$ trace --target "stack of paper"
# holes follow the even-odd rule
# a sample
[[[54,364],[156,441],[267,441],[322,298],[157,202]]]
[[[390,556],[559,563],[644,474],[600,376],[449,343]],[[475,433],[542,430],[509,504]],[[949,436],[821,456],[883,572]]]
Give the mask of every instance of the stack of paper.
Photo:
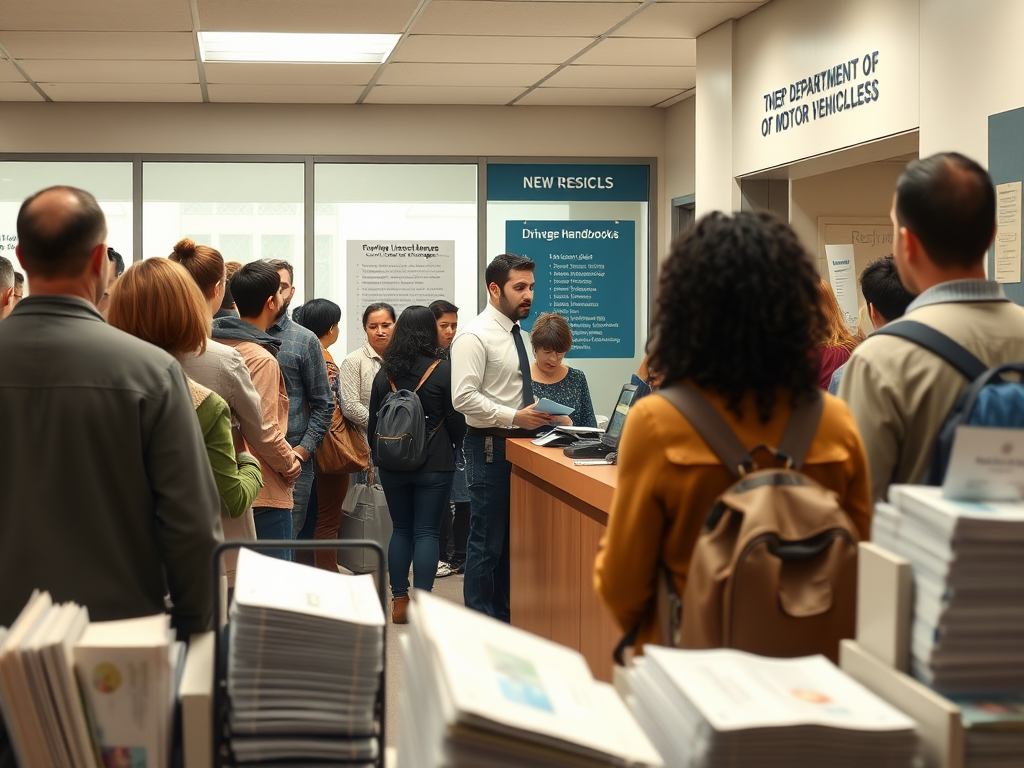
[[[965,768],[1020,768],[1024,763],[1024,695],[1012,697],[954,698],[954,702],[961,707],[965,736]]]
[[[54,605],[48,593],[35,591],[9,632],[0,628],[0,707],[20,768],[51,767],[72,768],[97,766],[97,757],[74,675],[72,648],[89,623],[86,608],[74,604]]]
[[[890,504],[876,504],[872,535],[873,542],[907,559],[913,565],[915,596],[911,641],[911,672],[921,681],[945,693],[969,693],[1024,690],[1024,503],[958,502],[942,498],[940,487],[897,485],[889,489]]]
[[[669,765],[681,768],[752,768],[794,766],[841,768],[908,768],[914,764],[917,745],[916,723],[844,674],[823,656],[783,659],[761,657],[734,650],[687,651],[649,646],[627,674],[632,693],[626,698],[638,720]]]
[[[416,591],[410,610],[410,631],[401,638],[405,686],[402,702],[402,728],[398,749],[398,768],[523,768],[557,768],[561,766],[662,766],[662,761],[611,686],[596,682],[581,654],[427,593]]]
[[[369,765],[379,754],[378,704],[383,666],[383,641],[384,613],[371,575],[348,576],[271,558],[243,549],[239,554],[234,598],[230,613],[227,673],[231,746],[236,762],[290,761],[349,762]]]

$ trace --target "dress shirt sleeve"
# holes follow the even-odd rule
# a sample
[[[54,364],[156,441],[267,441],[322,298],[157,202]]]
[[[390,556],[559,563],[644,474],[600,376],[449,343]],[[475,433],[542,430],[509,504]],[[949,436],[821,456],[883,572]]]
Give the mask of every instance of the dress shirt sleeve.
[[[360,362],[356,357],[348,356],[342,362],[340,368],[340,378],[341,404],[343,415],[361,430],[366,431],[368,426],[369,412],[367,406],[361,402],[361,379]]]
[[[298,445],[312,454],[320,444],[330,426],[334,408],[334,399],[331,390],[323,350],[317,338],[311,335],[307,347],[302,356],[302,375],[310,411],[306,432]]]
[[[268,453],[263,453],[260,447],[249,445],[278,474],[283,475],[294,466],[296,456],[278,421],[278,402],[281,372],[275,360],[267,358],[258,358],[252,363],[251,374],[252,382],[260,395],[262,418],[262,423],[269,429],[267,444],[269,448]]]
[[[144,459],[153,496],[156,521],[156,534],[172,603],[172,614],[180,638],[211,628],[212,576],[213,549],[224,539],[220,519],[220,499],[185,375],[176,361],[166,369],[164,390],[159,393]]]
[[[228,408],[225,402],[212,393],[200,406],[196,412],[204,432],[205,445],[219,494],[231,518],[240,517],[253,502],[262,486],[262,476],[258,463],[253,466],[253,459],[236,458],[232,437]]]
[[[452,373],[450,361],[443,361],[439,366],[445,375],[442,380],[445,404],[445,426],[452,443],[457,450],[461,449],[467,428],[465,416],[457,411],[453,405],[452,390]]]
[[[485,347],[481,339],[472,333],[466,333],[456,338],[451,347],[452,381],[452,400],[454,408],[465,416],[495,426],[512,426],[517,409],[498,404],[486,397],[482,391],[482,383],[487,359]]]

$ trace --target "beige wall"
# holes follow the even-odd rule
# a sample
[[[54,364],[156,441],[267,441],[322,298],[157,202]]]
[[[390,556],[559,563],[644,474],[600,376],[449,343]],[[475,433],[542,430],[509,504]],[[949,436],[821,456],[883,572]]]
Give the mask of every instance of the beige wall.
[[[732,211],[740,208],[739,186],[733,176],[732,134],[733,116],[733,56],[735,21],[727,21],[697,39],[697,69],[695,135],[695,143],[700,149],[695,158],[695,210],[698,217],[709,211],[718,210]]]
[[[665,129],[665,192],[661,223],[666,247],[671,242],[671,199],[695,194],[695,131],[696,99],[691,97],[667,110]],[[668,255],[662,251],[659,255],[659,260]]]

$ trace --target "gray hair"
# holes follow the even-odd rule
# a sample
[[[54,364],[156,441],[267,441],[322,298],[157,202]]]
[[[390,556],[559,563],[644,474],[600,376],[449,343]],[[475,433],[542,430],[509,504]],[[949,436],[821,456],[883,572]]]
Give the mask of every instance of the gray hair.
[[[12,262],[5,257],[0,256],[0,291],[5,291],[13,287],[15,283],[14,273],[14,268]]]

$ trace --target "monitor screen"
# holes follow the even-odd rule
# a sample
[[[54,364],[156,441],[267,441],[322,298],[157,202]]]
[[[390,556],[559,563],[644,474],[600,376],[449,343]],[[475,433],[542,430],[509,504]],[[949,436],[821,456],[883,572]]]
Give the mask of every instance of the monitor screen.
[[[636,393],[636,387],[632,385],[625,385],[621,391],[613,413],[608,424],[605,434],[607,441],[617,444],[620,436],[630,407]]]

